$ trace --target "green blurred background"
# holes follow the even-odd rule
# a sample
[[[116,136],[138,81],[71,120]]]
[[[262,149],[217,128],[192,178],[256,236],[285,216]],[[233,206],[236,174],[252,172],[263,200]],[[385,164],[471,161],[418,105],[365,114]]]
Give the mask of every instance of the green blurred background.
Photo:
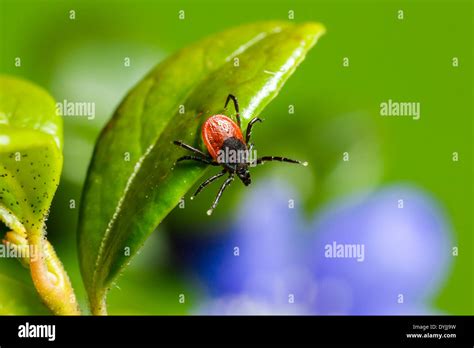
[[[48,90],[56,100],[96,102],[96,119],[65,117],[65,159],[62,181],[54,201],[48,225],[48,236],[63,261],[84,308],[86,304],[76,253],[76,224],[81,190],[96,137],[128,90],[156,64],[178,49],[205,36],[239,24],[268,19],[287,20],[290,9],[294,12],[296,22],[317,21],[325,24],[327,32],[273,102],[264,111],[265,124],[255,131],[254,142],[268,152],[306,159],[312,164],[307,171],[294,171],[287,167],[268,167],[255,171],[256,181],[268,176],[281,177],[294,183],[303,198],[302,206],[309,216],[322,204],[339,196],[393,182],[410,181],[434,195],[446,211],[459,252],[446,283],[436,300],[436,307],[447,314],[474,314],[473,260],[473,188],[472,173],[473,100],[472,69],[473,47],[473,10],[471,1],[309,1],[291,0],[257,1],[237,0],[232,2],[184,0],[176,1],[19,1],[1,0],[0,24],[1,28],[0,72],[26,78]],[[200,288],[188,275],[177,273],[168,241],[172,233],[192,233],[192,224],[206,224],[202,204],[189,204],[186,209],[176,209],[150,238],[143,250],[119,280],[109,297],[110,314],[148,314],[185,313],[200,300]],[[421,102],[421,119],[379,117],[379,104],[387,100]],[[245,192],[242,185],[234,185],[224,197],[214,219],[224,220]],[[0,272],[30,284],[28,273],[14,260],[1,260]],[[215,192],[209,190],[199,199],[208,203]],[[185,305],[175,301],[179,293],[187,293]],[[344,151],[350,152],[351,162],[341,165]],[[459,57],[459,67],[452,67],[452,57]],[[459,152],[459,162],[452,162],[453,151]],[[185,10],[185,20],[178,20],[179,10]],[[343,57],[349,57],[349,67],[343,67]],[[399,9],[404,11],[404,20],[397,19]],[[21,57],[21,67],[14,66],[16,57]],[[128,68],[123,64],[127,56],[132,64]],[[295,113],[288,113],[289,105],[294,105]],[[70,19],[71,10],[75,10],[75,19]],[[71,200],[75,200],[75,208],[71,208]]]

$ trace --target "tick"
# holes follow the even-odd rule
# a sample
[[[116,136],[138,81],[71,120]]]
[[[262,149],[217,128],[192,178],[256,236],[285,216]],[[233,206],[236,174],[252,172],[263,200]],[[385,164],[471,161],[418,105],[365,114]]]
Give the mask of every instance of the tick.
[[[209,184],[228,173],[228,177],[221,186],[217,194],[211,207],[206,213],[210,216],[216,207],[224,191],[233,181],[236,175],[242,181],[245,186],[251,185],[251,179],[249,168],[262,164],[268,161],[278,161],[299,164],[307,167],[307,162],[300,161],[278,156],[265,156],[253,159],[252,154],[253,145],[250,142],[253,125],[257,122],[262,122],[261,118],[255,117],[249,122],[245,133],[245,140],[242,134],[238,100],[233,94],[229,94],[226,100],[224,109],[232,99],[236,114],[236,123],[228,116],[218,114],[210,117],[204,122],[201,132],[202,138],[209,154],[207,154],[195,148],[180,141],[174,141],[174,144],[179,146],[193,153],[193,155],[188,155],[178,158],[177,162],[188,160],[200,162],[208,165],[224,167],[222,171],[201,183],[194,194],[191,199],[195,197]]]

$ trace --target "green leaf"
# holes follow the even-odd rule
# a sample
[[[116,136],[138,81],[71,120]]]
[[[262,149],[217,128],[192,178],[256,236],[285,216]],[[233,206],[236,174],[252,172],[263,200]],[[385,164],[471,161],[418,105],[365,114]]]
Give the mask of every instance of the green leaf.
[[[79,248],[82,273],[94,313],[105,313],[105,298],[107,290],[118,274],[138,251],[148,236],[203,174],[207,168],[198,164],[174,166],[176,159],[184,153],[171,142],[178,139],[204,149],[200,136],[200,126],[210,115],[224,112],[223,106],[229,92],[239,97],[243,127],[273,99],[308,51],[325,31],[322,25],[313,23],[299,25],[277,22],[264,22],[235,28],[213,36],[180,51],[160,64],[129,93],[101,134],[96,146],[83,194],[79,226]],[[203,215],[209,208],[203,205]]]
[[[40,235],[59,181],[62,165],[62,119],[56,114],[55,103],[51,96],[44,90],[28,82],[12,77],[0,76],[0,218],[11,230],[25,237],[26,233]]]
[[[0,76],[0,219],[11,230],[4,235],[3,243],[11,250],[24,251],[19,258],[25,266],[29,266],[34,284],[43,301],[55,314],[78,314],[79,312],[70,281],[51,244],[47,241],[45,225],[51,203],[60,179],[63,159],[62,152],[62,118],[57,115],[55,102],[46,91],[26,81],[6,76]]]

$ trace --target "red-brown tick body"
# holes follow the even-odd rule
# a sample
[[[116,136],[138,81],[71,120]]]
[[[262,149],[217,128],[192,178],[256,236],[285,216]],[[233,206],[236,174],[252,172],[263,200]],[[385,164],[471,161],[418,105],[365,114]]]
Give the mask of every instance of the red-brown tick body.
[[[214,160],[217,160],[219,153],[225,146],[226,141],[229,142],[229,139],[234,139],[242,143],[242,146],[246,148],[246,146],[240,127],[231,119],[224,115],[213,115],[205,121],[202,127],[202,139],[209,153]]]
[[[203,141],[209,154],[207,154],[177,139],[173,143],[195,154],[178,157],[177,162],[188,160],[196,161],[210,165],[223,167],[222,171],[203,182],[196,191],[192,199],[206,186],[227,173],[230,175],[221,187],[211,207],[206,213],[210,216],[217,205],[222,194],[227,186],[233,181],[236,175],[247,187],[251,182],[249,167],[259,165],[269,161],[276,161],[300,164],[306,166],[308,162],[302,162],[283,157],[275,156],[265,156],[252,160],[249,155],[252,148],[250,141],[252,128],[255,123],[262,121],[257,117],[251,119],[247,126],[245,134],[245,140],[242,134],[238,102],[236,97],[229,94],[225,103],[224,108],[226,108],[229,101],[233,101],[236,113],[236,122],[227,116],[219,114],[213,115],[206,120],[203,125],[201,131]]]

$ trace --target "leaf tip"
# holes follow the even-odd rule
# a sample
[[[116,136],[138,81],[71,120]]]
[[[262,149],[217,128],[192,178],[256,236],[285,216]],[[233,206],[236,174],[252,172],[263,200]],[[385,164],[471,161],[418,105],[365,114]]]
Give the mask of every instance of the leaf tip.
[[[299,27],[300,32],[306,37],[308,41],[311,41],[313,46],[318,40],[318,39],[326,33],[326,28],[322,23],[316,22],[305,22],[307,23],[300,24]]]

